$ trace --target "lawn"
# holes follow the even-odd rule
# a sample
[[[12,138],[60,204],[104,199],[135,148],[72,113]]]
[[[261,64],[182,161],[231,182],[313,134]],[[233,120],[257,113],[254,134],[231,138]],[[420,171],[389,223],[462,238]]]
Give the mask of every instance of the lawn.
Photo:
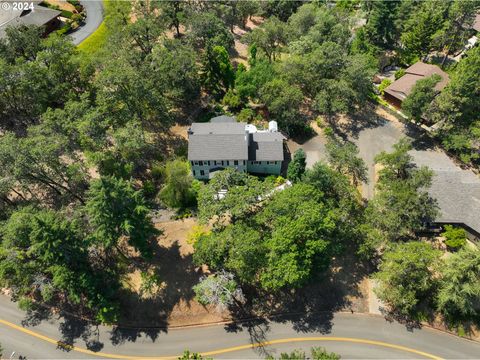
[[[114,26],[111,25],[115,23],[115,17],[119,16],[123,12],[119,11],[119,7],[129,6],[130,2],[118,2],[114,0],[103,0],[104,16],[104,20],[97,29],[94,33],[93,33],[81,43],[78,45],[78,49],[87,56],[91,56],[95,54],[104,47],[110,36],[115,30]]]

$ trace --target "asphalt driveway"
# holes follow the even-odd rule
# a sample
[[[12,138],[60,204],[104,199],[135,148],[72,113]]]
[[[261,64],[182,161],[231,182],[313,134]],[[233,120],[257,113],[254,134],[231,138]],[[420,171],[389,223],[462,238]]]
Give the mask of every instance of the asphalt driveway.
[[[70,34],[72,41],[75,45],[79,44],[89,36],[99,27],[103,20],[103,6],[101,0],[84,0],[80,2],[84,6],[87,15],[86,19],[86,23],[76,31]]]

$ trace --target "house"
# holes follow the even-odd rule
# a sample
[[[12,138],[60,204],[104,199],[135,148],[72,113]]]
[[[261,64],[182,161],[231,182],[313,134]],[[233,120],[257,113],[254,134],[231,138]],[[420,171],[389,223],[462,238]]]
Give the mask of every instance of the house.
[[[432,170],[434,174],[429,192],[432,197],[437,200],[437,204],[439,209],[439,213],[434,222],[433,226],[442,226],[446,224],[456,225],[464,228],[470,240],[480,242],[480,179],[473,171],[459,168],[456,164],[449,160],[447,155],[441,152],[429,151],[412,151],[414,161],[417,166],[426,166]]]
[[[0,7],[2,10],[0,13],[0,39],[4,38],[6,34],[5,31],[8,27],[13,26],[29,25],[42,26],[45,28],[45,35],[57,28],[60,23],[58,17],[61,13],[61,11],[50,9],[44,6],[40,6],[41,1],[37,0],[24,3],[7,1],[0,1]],[[25,8],[22,6],[29,5]]]
[[[405,74],[387,87],[384,91],[384,99],[394,106],[400,108],[402,103],[411,92],[413,87],[418,80],[429,77],[435,74],[440,75],[441,79],[436,85],[435,88],[439,93],[448,84],[449,80],[448,74],[441,70],[438,66],[424,63],[422,62],[417,62],[405,70]]]
[[[268,130],[259,130],[253,125],[240,122],[236,122],[235,118],[226,116],[220,116],[212,119],[207,123],[193,123],[188,131],[188,159],[191,163],[192,173],[195,178],[205,180],[211,178],[215,172],[227,168],[233,168],[239,171],[260,174],[272,174],[279,175],[284,161],[284,143],[285,137],[279,132],[276,121],[270,121]]]

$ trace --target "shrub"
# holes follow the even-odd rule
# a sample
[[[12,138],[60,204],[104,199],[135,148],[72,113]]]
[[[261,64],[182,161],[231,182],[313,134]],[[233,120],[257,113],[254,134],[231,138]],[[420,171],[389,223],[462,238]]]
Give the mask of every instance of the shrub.
[[[243,106],[243,103],[239,95],[235,93],[231,88],[230,91],[229,89],[223,98],[222,103],[222,104],[227,106],[231,109],[234,110],[238,109]]]
[[[243,122],[251,123],[255,117],[255,112],[253,109],[249,108],[243,108],[237,116],[238,121]]]
[[[404,76],[406,72],[405,69],[398,69],[400,70],[396,71],[394,75],[395,79],[396,80],[397,80],[403,76]]]
[[[449,249],[454,251],[458,250],[463,247],[466,243],[466,233],[464,229],[459,227],[455,227],[451,225],[447,225],[446,224],[444,233],[442,235],[446,238],[445,243]]]
[[[381,95],[384,95],[384,90],[393,82],[389,79],[384,79],[379,86],[378,89]]]
[[[73,15],[73,13],[69,11],[65,10],[62,10],[60,16],[63,17],[70,19]]]

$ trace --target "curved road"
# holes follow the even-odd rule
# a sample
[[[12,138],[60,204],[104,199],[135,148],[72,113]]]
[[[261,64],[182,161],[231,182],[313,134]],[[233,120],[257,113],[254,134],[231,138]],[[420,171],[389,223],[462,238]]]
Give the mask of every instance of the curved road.
[[[78,45],[90,35],[99,27],[103,20],[103,6],[101,0],[82,0],[81,3],[84,7],[87,15],[85,24],[77,30],[69,35],[71,37],[74,44]]]
[[[186,349],[216,358],[265,358],[266,354],[278,356],[280,352],[301,348],[307,350],[312,346],[325,346],[327,350],[337,352],[344,358],[410,359],[414,358],[427,359],[457,358],[468,359],[480,359],[480,344],[427,328],[408,330],[404,326],[397,323],[389,323],[380,317],[360,314],[338,313],[320,318],[297,319],[254,324],[243,324],[236,326],[220,325],[163,331],[148,329],[143,331],[129,330],[114,330],[108,327],[89,328],[82,324],[67,323],[63,320],[53,319],[46,320],[30,319],[30,326],[21,326],[26,316],[7,298],[0,295],[0,339],[7,359],[14,350],[16,359],[20,355],[25,356],[29,359],[98,359],[103,358],[126,359],[176,357]],[[70,338],[74,346],[66,350],[58,346],[57,340]],[[265,343],[252,349],[252,344]]]

